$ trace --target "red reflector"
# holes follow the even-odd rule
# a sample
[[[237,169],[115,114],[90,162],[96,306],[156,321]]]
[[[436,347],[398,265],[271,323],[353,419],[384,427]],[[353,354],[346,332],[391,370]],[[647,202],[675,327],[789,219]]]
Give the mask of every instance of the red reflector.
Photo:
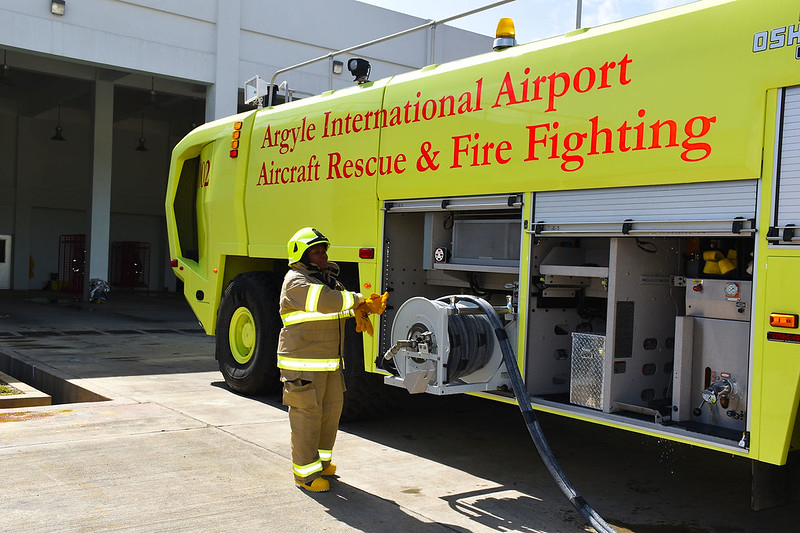
[[[171,259],[170,262],[170,267],[178,267],[178,260],[176,259]]]
[[[360,248],[359,251],[359,258],[362,259],[373,259],[375,255],[375,252],[374,248]]]
[[[231,158],[235,158],[238,157],[238,151],[237,149],[234,149],[230,150],[230,156]]]
[[[794,328],[798,328],[798,315],[794,314],[775,313],[771,313],[769,322],[771,327]]]
[[[773,341],[792,343],[800,343],[800,334],[793,333],[777,332],[767,332],[767,339]]]

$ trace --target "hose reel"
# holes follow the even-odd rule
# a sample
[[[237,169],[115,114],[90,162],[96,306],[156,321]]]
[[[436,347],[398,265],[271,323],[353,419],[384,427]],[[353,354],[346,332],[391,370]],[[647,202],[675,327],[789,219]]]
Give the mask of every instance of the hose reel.
[[[492,390],[504,384],[500,369],[502,362],[502,353],[494,339],[494,332],[488,317],[474,304],[467,302],[451,302],[448,297],[437,300],[415,297],[404,302],[398,310],[393,323],[391,335],[392,348],[384,355],[385,359],[392,359],[398,375],[385,378],[386,383],[398,386],[403,386],[413,393],[426,392],[437,394],[446,394]],[[512,321],[509,326],[514,328],[516,323]]]
[[[385,377],[385,383],[405,387],[412,393],[425,392],[443,394],[493,390],[502,386],[513,391],[532,439],[545,465],[562,492],[587,521],[600,533],[613,533],[614,529],[604,521],[573,487],[558,464],[546,440],[530,403],[530,398],[516,362],[510,339],[517,338],[515,320],[503,325],[497,312],[511,312],[511,299],[506,308],[493,308],[484,300],[468,296],[452,296],[433,301],[419,297],[409,299],[399,308],[392,326],[391,338],[394,344],[383,357],[388,360],[393,358],[398,375]]]

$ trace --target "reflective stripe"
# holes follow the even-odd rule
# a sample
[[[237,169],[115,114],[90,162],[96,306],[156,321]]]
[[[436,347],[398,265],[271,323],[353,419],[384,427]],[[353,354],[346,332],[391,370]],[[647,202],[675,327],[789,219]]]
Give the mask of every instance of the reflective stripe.
[[[319,298],[322,291],[323,286],[318,284],[313,284],[309,286],[305,306],[305,310],[309,312],[316,312],[318,307]]]
[[[300,477],[304,478],[316,472],[323,470],[323,467],[319,459],[307,465],[298,465],[293,462],[293,469],[296,474]]]
[[[347,318],[354,315],[350,311],[346,311],[337,313],[322,313],[316,312],[296,311],[280,315],[284,326],[296,324],[304,322],[308,322],[328,320],[337,320],[341,318]]]
[[[313,371],[332,371],[338,369],[340,364],[340,359],[304,359],[284,357],[278,354],[277,358],[278,368],[289,370],[304,371],[304,370]]]
[[[355,298],[352,292],[346,291],[341,291],[342,296],[343,300],[342,311],[345,311],[353,307],[355,303]]]
[[[330,462],[332,458],[332,450],[318,450],[319,456],[321,461],[326,462]]]

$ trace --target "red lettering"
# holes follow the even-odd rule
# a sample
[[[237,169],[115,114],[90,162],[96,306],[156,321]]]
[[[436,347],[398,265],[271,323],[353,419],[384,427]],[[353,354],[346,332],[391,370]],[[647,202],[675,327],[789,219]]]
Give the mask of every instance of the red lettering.
[[[628,57],[627,53],[619,63],[620,69],[620,84],[626,85],[632,81],[631,79],[627,77],[627,66],[633,61]]]
[[[570,84],[570,78],[568,74],[564,72],[554,73],[548,76],[549,84],[549,104],[545,112],[555,111],[556,109],[554,106],[555,98],[563,96],[568,91]],[[557,92],[555,80],[558,79],[562,81],[562,89]]]
[[[596,155],[600,153],[597,148],[599,134],[604,134],[605,144],[605,148],[602,153],[608,154],[613,152],[612,144],[613,134],[611,130],[607,128],[598,128],[599,124],[599,117],[595,116],[590,119],[590,123],[592,124],[590,150],[587,155]]]
[[[521,102],[516,99],[514,91],[513,84],[510,72],[506,73],[496,100],[492,108],[498,107],[502,105],[511,105]],[[505,104],[500,104],[500,98],[506,96],[508,100]]]
[[[471,134],[469,135],[462,135],[453,137],[454,143],[454,158],[453,165],[449,168],[461,168],[461,165],[459,161],[459,154],[468,154],[469,147],[467,146],[462,147],[462,141],[466,141],[467,143],[472,140]]]
[[[326,179],[341,178],[342,176],[338,167],[340,163],[341,159],[341,154],[337,152],[329,153],[328,178]],[[334,177],[334,171],[336,175]]]
[[[710,130],[712,123],[716,123],[716,117],[696,116],[688,120],[685,126],[685,131],[687,138],[681,145],[684,149],[681,155],[681,159],[688,162],[695,162],[703,160],[710,156],[712,149],[710,143],[700,142],[690,142],[691,140],[704,137]],[[699,121],[700,125],[700,131],[694,134],[694,124]],[[698,156],[692,156],[691,153],[699,150],[702,154]]]
[[[405,154],[399,154],[396,156],[388,156],[348,159],[343,159],[339,152],[333,152],[328,154],[328,175],[326,179],[354,178],[358,178],[366,176],[387,175],[394,173],[401,174],[406,170],[404,166],[406,159]]]
[[[535,153],[537,144],[541,144],[543,147],[546,146],[547,140],[546,134],[539,138],[537,138],[537,130],[542,129],[546,132],[549,132],[550,128],[550,123],[545,124],[539,124],[527,127],[529,133],[528,148],[528,156],[525,161],[539,160]]]
[[[607,62],[603,64],[600,68],[601,72],[601,83],[598,87],[598,89],[606,88],[610,88],[612,86],[608,82],[608,71],[616,67],[616,62],[612,61],[613,62]]]
[[[584,67],[577,71],[574,78],[573,85],[576,91],[580,93],[585,93],[592,89],[595,82],[596,75],[594,69],[590,67]],[[582,75],[584,72],[588,73],[588,83],[585,88],[581,88],[580,83]]]
[[[511,150],[512,146],[509,141],[504,140],[496,144],[492,141],[480,143],[477,142],[480,137],[479,132],[473,135],[462,135],[452,137],[454,144],[454,156],[453,163],[449,168],[462,168],[461,156],[465,156],[470,158],[469,166],[472,167],[490,165],[494,163],[505,164],[511,161],[510,156],[505,156],[505,152]],[[474,140],[476,142],[469,144]]]

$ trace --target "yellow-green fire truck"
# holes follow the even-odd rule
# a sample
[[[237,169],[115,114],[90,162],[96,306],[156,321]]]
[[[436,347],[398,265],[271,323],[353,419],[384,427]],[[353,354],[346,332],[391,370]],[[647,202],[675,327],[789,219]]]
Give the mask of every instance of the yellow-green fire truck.
[[[463,392],[513,404],[499,346],[475,307],[450,296],[468,294],[485,299],[500,312],[534,409],[780,465],[800,442],[797,418],[800,382],[800,6],[792,1],[711,0],[440,65],[210,122],[189,133],[173,150],[166,207],[172,265],[189,303],[208,334],[216,336],[216,357],[228,385],[239,392],[256,393],[275,386],[279,287],[287,268],[286,241],[301,227],[314,226],[331,239],[330,257],[341,265],[347,288],[367,294],[389,291],[389,309],[381,316],[371,315],[375,336],[348,333],[346,360],[348,371],[390,386],[440,395]]]

